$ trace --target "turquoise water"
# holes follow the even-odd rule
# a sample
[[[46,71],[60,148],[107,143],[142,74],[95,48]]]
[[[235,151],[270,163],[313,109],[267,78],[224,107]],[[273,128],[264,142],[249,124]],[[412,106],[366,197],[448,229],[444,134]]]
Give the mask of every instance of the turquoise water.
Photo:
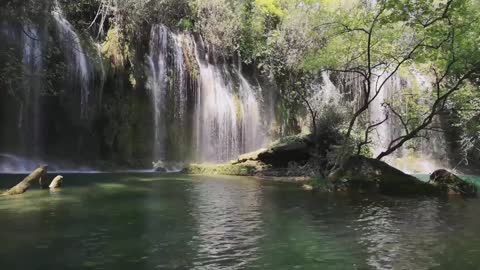
[[[101,174],[85,175],[65,175],[66,187],[58,193],[33,189],[20,196],[0,198],[0,269],[254,269],[480,269],[480,199],[465,200],[458,198],[406,198],[350,196],[304,192],[293,184],[265,182],[253,179],[234,177],[195,177],[179,175],[159,176],[148,174]],[[23,177],[18,175],[1,175],[0,187],[5,189]]]

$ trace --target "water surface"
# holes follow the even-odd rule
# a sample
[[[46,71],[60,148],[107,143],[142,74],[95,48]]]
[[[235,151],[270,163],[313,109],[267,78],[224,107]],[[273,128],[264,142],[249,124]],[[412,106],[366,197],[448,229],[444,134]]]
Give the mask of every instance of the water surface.
[[[150,174],[70,174],[65,176],[66,188],[57,193],[33,189],[20,196],[0,198],[0,269],[254,269],[480,269],[480,233],[479,200],[426,198],[359,197],[307,193],[292,184],[267,182],[241,177],[195,177],[179,175],[161,176]],[[20,175],[2,175],[0,179],[0,188],[6,188],[19,180]]]

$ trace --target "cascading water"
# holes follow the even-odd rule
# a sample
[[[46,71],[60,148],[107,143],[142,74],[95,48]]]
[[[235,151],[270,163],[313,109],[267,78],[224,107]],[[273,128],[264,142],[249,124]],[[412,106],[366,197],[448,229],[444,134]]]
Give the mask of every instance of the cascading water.
[[[257,99],[258,95],[252,87],[242,75],[240,71],[238,71],[237,74],[240,79],[240,96],[242,108],[242,115],[241,119],[242,127],[242,136],[244,144],[242,148],[242,152],[248,152],[256,150],[263,146],[266,142],[262,128],[261,124],[262,120],[260,116],[260,111],[259,104]]]
[[[200,41],[195,43],[195,54],[199,69],[199,95],[196,113],[198,117],[196,130],[198,143],[198,160],[205,162],[222,162],[236,158],[239,154],[257,150],[266,142],[260,115],[259,99],[251,86],[238,69],[231,69],[225,63],[215,64],[210,61],[208,52],[201,38]]]
[[[389,110],[386,104],[391,102],[392,98],[402,92],[405,87],[402,84],[401,78],[397,76],[393,76],[387,80],[387,76],[380,76],[372,82],[372,89],[371,98],[376,95],[376,91],[385,80],[385,84],[379,92],[377,96],[372,102],[369,108],[370,116],[370,123],[373,124],[385,122],[374,129],[371,135],[373,139],[372,148],[374,156],[377,156],[386,149],[387,149],[391,141],[394,140],[397,133],[395,129],[395,116],[389,114]]]
[[[29,150],[29,154],[35,156],[39,154],[41,145],[40,136],[41,132],[40,128],[41,118],[40,97],[43,90],[43,74],[44,62],[43,64],[44,55],[42,38],[39,31],[31,27],[26,27],[25,31],[28,31],[29,35],[24,35],[23,46],[23,54],[22,61],[24,69],[25,80],[24,81],[24,91],[23,102],[21,106],[20,114],[18,122],[18,128],[21,130],[22,134],[29,134],[28,138],[24,138],[24,146]]]
[[[65,18],[61,8],[57,1],[55,1],[55,7],[52,13],[53,17],[55,20],[57,28],[57,33],[66,59],[68,64],[68,73],[72,82],[80,86],[80,119],[88,119],[88,110],[90,91],[92,87],[92,70],[89,62],[87,58],[87,55],[83,48],[79,37],[74,30],[72,25]]]
[[[404,134],[404,128],[399,118],[392,114],[386,106],[388,104],[394,107],[396,111],[405,117],[409,109],[406,101],[411,94],[407,91],[418,88],[421,93],[422,97],[427,97],[431,95],[432,84],[428,77],[421,74],[418,70],[412,69],[408,80],[399,76],[394,76],[388,79],[377,97],[372,103],[370,107],[370,123],[377,123],[384,120],[388,116],[388,120],[383,124],[377,127],[372,134],[373,148],[374,157],[386,149],[392,140]],[[430,173],[437,169],[449,167],[447,155],[445,147],[446,141],[442,133],[425,131],[422,137],[412,142],[417,145],[412,147],[404,146],[395,153],[386,157],[385,161],[390,164],[404,171],[412,173]],[[430,106],[428,98],[420,98],[418,105]],[[384,76],[380,76],[372,89],[376,87],[387,78]],[[435,119],[437,125],[440,119]]]
[[[158,25],[152,27],[148,60],[150,71],[148,81],[153,101],[155,137],[154,158],[160,160],[170,160],[172,153],[178,152],[172,144],[176,137],[184,137],[183,143],[189,143],[194,152],[180,160],[191,159],[204,162],[223,162],[235,158],[240,154],[258,149],[266,142],[260,110],[258,94],[253,87],[242,74],[238,68],[232,68],[225,63],[215,64],[209,59],[207,50],[201,38],[196,39],[193,35],[185,33],[174,33],[164,26]]]
[[[209,63],[205,48],[203,41],[200,46],[195,43],[195,54],[199,67],[199,95],[196,113],[198,117],[196,130],[198,143],[198,159],[202,161],[209,161],[218,162],[227,160],[240,152],[239,131],[237,121],[237,108],[240,109],[240,100],[234,96],[231,85],[231,81],[227,79],[228,71],[224,65],[217,66]]]
[[[15,93],[18,104],[18,115],[12,118],[16,118],[16,128],[15,133],[18,134],[16,142],[19,146],[15,150],[23,155],[28,155],[33,159],[38,157],[43,148],[41,123],[43,115],[41,105],[41,97],[44,85],[45,51],[45,31],[38,26],[28,25],[17,25],[13,26],[5,22],[1,24],[2,31],[0,34],[6,38],[7,44],[3,44],[12,51],[16,51],[21,61],[21,82],[12,89]],[[0,171],[16,171],[31,167],[31,162],[7,153],[0,153]],[[15,146],[13,145],[7,150],[3,150],[8,152],[14,150]]]
[[[150,53],[147,57],[150,71],[148,81],[148,85],[151,91],[154,116],[154,156],[155,160],[183,160],[188,154],[186,149],[191,145],[191,136],[187,136],[189,125],[191,122],[189,114],[189,104],[193,103],[193,93],[189,94],[195,84],[190,73],[187,68],[187,60],[185,54],[188,50],[190,37],[186,35],[173,33],[167,27],[160,25],[154,25],[151,30]]]
[[[154,130],[155,134],[154,141],[154,158],[157,160],[165,160],[165,151],[163,147],[165,143],[166,127],[162,114],[165,109],[165,98],[168,85],[167,68],[167,64],[168,32],[166,28],[162,26],[154,26],[152,29],[150,45],[150,54],[148,57],[150,68],[150,73],[149,82],[153,99],[154,119]]]
[[[52,20],[35,20],[30,24],[19,22],[2,21],[0,36],[6,41],[2,48],[6,48],[13,53],[11,64],[21,63],[22,71],[18,85],[13,83],[12,91],[14,91],[12,103],[6,110],[7,117],[11,110],[18,107],[18,117],[16,121],[17,131],[5,131],[5,139],[2,143],[3,148],[0,152],[0,172],[24,172],[34,169],[38,164],[49,163],[51,168],[57,168],[54,163],[67,165],[68,161],[58,160],[53,163],[53,157],[47,157],[49,151],[46,146],[49,139],[46,132],[50,135],[55,132],[43,127],[47,127],[53,124],[58,126],[58,119],[51,119],[52,113],[55,109],[45,107],[57,101],[66,102],[58,107],[67,106],[66,112],[74,111],[75,119],[70,120],[76,122],[80,119],[88,119],[90,91],[93,87],[93,68],[80,41],[72,26],[64,17],[59,4],[55,1],[54,9],[51,13]],[[50,68],[56,64],[51,62],[56,57],[61,56],[51,51],[52,47],[59,48],[62,53],[67,70],[62,74],[65,91],[65,95],[60,94],[58,97],[52,97],[49,92],[52,86],[60,93],[58,85],[52,85],[52,79],[47,76]],[[56,30],[54,36],[49,36],[49,29]],[[69,107],[70,102],[79,106]],[[69,168],[75,168],[75,165],[68,164]]]

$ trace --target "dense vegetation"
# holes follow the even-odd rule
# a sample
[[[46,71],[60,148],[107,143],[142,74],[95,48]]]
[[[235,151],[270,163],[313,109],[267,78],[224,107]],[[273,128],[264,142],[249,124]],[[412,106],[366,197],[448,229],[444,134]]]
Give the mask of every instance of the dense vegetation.
[[[319,0],[246,0],[242,1],[224,0],[85,0],[72,2],[64,0],[60,1],[68,18],[82,34],[85,43],[100,43],[103,57],[109,60],[110,73],[122,73],[129,79],[121,81],[128,88],[139,89],[145,86],[144,55],[148,45],[148,33],[152,24],[163,24],[173,29],[198,33],[206,40],[210,50],[230,61],[241,59],[244,65],[276,86],[271,88],[281,101],[277,103],[277,117],[280,124],[272,129],[272,133],[281,136],[299,132],[305,122],[317,138],[318,145],[328,137],[343,137],[340,148],[331,149],[335,160],[352,153],[370,154],[371,133],[387,119],[374,123],[368,121],[369,109],[393,77],[410,77],[419,72],[430,78],[434,85],[427,98],[422,85],[413,85],[399,99],[403,104],[388,103],[382,104],[389,112],[388,117],[402,123],[403,129],[377,158],[382,159],[405,145],[416,148],[412,139],[425,136],[426,132],[446,132],[453,149],[459,149],[457,160],[479,160],[480,134],[480,80],[480,51],[478,46],[480,29],[480,4],[477,0],[363,1]],[[16,22],[35,24],[46,18],[53,7],[51,1],[10,1],[2,4],[2,12]],[[360,101],[353,106],[331,101],[331,105],[318,107],[319,99],[332,97],[319,96],[316,88],[310,86],[320,80],[323,71],[339,81],[355,80],[358,86],[346,93],[347,99]],[[2,51],[1,59],[6,63],[0,72],[2,88],[15,92],[11,85],[18,81],[21,68],[16,63],[22,63],[7,51]],[[56,84],[62,75],[61,66],[48,69],[51,94],[59,90]],[[450,124],[440,127],[432,126],[439,117]],[[111,93],[118,100],[124,99],[123,94]],[[131,111],[133,108],[113,108],[109,110]]]

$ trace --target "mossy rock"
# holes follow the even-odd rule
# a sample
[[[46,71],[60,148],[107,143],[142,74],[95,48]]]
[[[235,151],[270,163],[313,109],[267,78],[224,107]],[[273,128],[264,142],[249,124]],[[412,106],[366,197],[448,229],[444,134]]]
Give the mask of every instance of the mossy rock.
[[[182,172],[187,174],[208,175],[224,175],[247,176],[251,176],[255,175],[262,170],[264,170],[262,166],[254,162],[248,162],[240,164],[192,164],[186,167]]]
[[[274,167],[287,167],[289,163],[294,162],[300,163],[308,161],[311,157],[312,142],[311,135],[299,135],[295,136],[286,137],[274,143],[268,148],[245,154],[240,156],[238,160],[232,162],[232,164],[240,164],[249,161],[253,161],[270,165]]]
[[[474,184],[462,179],[454,174],[444,169],[440,169],[432,173],[430,177],[430,181],[436,186],[442,189],[446,193],[453,195],[460,195],[468,197],[475,197],[477,194],[477,188]]]
[[[343,163],[340,168],[329,175],[328,179],[333,185],[336,190],[349,190],[371,192],[377,192],[389,195],[416,195],[414,194],[434,195],[441,194],[441,189],[428,183],[424,182],[393,167],[381,161],[361,156],[352,156]]]

